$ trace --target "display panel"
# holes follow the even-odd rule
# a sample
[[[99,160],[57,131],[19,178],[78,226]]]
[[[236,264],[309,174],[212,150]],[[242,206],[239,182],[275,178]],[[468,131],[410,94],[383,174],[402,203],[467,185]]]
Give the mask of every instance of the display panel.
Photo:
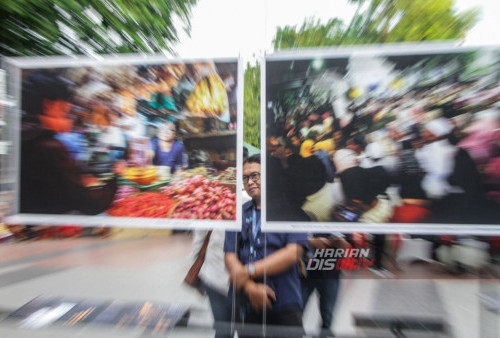
[[[6,220],[13,223],[102,225],[164,227],[190,227],[197,226],[236,227],[238,212],[239,181],[237,173],[240,138],[240,67],[236,59],[182,61],[155,57],[126,56],[120,59],[104,57],[100,60],[47,58],[40,61],[28,58],[9,59],[8,63],[20,73],[17,94],[20,120],[19,157],[18,212]]]
[[[500,217],[499,154],[500,48],[451,48],[447,46],[421,44],[417,46],[391,45],[375,49],[371,47],[327,49],[270,55],[265,58],[262,75],[263,114],[262,127],[265,133],[261,142],[266,146],[264,189],[265,229],[270,230],[332,230],[388,232],[393,231],[433,233],[437,231],[477,233],[498,231]]]

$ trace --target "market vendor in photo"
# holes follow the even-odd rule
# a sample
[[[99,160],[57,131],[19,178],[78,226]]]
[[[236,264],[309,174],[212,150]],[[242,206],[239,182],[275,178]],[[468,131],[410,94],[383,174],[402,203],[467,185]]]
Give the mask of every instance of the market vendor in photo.
[[[180,141],[176,140],[176,125],[169,121],[164,122],[158,128],[157,137],[151,139],[152,157],[152,161],[153,165],[162,166],[166,166],[170,168],[171,173],[173,173],[177,170],[181,170],[187,167],[185,150],[184,146]]]

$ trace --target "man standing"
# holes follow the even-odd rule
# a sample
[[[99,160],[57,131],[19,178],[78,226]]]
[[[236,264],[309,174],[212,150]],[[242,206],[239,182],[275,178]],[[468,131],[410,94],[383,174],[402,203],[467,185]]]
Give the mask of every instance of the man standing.
[[[307,235],[300,233],[262,233],[260,228],[261,220],[261,193],[260,176],[261,172],[260,155],[255,155],[248,158],[243,164],[243,183],[246,191],[252,199],[243,205],[243,222],[241,232],[226,232],[224,249],[226,266],[230,275],[231,286],[230,295],[237,294],[236,309],[237,320],[244,323],[263,324],[281,326],[296,326],[302,330],[302,301],[300,279],[297,261],[302,255],[307,242]]]
[[[336,302],[340,284],[340,277],[341,271],[336,269],[330,270],[321,270],[307,270],[307,279],[303,279],[302,284],[303,299],[305,307],[312,293],[316,290],[319,297],[319,308],[322,321],[321,328],[320,337],[333,336],[331,329]],[[321,250],[332,249],[345,249],[350,246],[341,233],[332,233],[330,234],[314,234],[310,237],[308,242],[311,249],[306,254],[306,258],[313,258],[317,249]]]

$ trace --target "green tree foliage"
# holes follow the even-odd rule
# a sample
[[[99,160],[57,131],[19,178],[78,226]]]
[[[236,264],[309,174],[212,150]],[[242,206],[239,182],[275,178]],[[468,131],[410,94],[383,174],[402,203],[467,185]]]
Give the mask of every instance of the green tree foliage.
[[[316,47],[361,44],[373,44],[391,42],[402,42],[432,40],[441,40],[462,39],[477,21],[479,11],[475,9],[459,13],[454,7],[454,0],[348,0],[351,4],[356,5],[356,11],[347,27],[339,18],[332,18],[323,24],[318,20],[311,18],[306,19],[300,27],[292,26],[278,27],[273,42],[275,51],[293,48]],[[245,77],[245,129],[244,138],[246,142],[256,146],[259,139],[259,124],[255,120],[260,114],[260,83],[258,77],[254,77],[260,70],[253,67],[247,66]]]
[[[378,43],[462,39],[477,21],[478,13],[476,9],[460,12],[455,9],[453,0],[353,0],[349,2],[356,6],[356,12],[347,27],[341,20],[334,18],[323,24],[312,19],[305,20],[301,27],[293,26],[286,26],[278,29],[273,42],[275,51],[290,48],[361,44],[374,44]]]
[[[395,23],[394,27],[390,29],[391,20],[383,21],[382,42],[414,41],[463,39],[467,31],[471,29],[477,21],[478,14],[478,10],[470,10],[463,13],[459,13],[453,9],[453,0],[447,0],[438,1],[434,0],[428,0],[414,1],[406,0],[399,4],[395,4],[394,14],[393,19]],[[394,17],[402,14],[401,21]]]
[[[197,0],[73,0],[2,0],[0,4],[2,19],[0,23],[0,54],[14,56],[86,54],[133,53],[141,52],[150,53],[157,53],[163,50],[171,51],[173,42],[178,41],[178,31],[173,18],[177,18],[187,33],[190,27],[189,17],[192,9]]]
[[[260,64],[253,66],[247,62],[247,65],[244,76],[244,141],[260,149]]]
[[[342,34],[344,29],[342,20],[335,18],[329,20],[326,24],[321,24],[320,20],[314,20],[314,18],[307,18],[300,28],[285,26],[284,28],[278,27],[277,33],[273,43],[276,50],[281,49],[280,46],[297,47],[316,47],[337,45],[341,43]]]

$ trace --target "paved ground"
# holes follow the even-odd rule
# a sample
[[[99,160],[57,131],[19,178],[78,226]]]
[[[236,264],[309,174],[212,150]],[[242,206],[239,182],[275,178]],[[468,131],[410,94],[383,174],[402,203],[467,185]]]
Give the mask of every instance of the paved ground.
[[[190,262],[191,238],[185,234],[166,236],[136,231],[110,239],[96,239],[90,238],[1,243],[0,248],[0,319],[37,296],[58,296],[86,298],[100,300],[145,301],[187,304],[193,309],[188,328],[178,329],[171,335],[175,337],[212,337],[214,332],[210,329],[212,319],[207,300],[181,283]],[[427,264],[407,265],[391,279],[380,279],[369,273],[364,273],[355,278],[343,279],[335,317],[332,329],[338,336],[389,335],[389,329],[361,329],[354,325],[353,314],[369,317],[413,316],[417,318],[442,318],[449,326],[446,336],[424,331],[410,331],[407,337],[439,337],[444,336],[461,338],[482,337],[500,337],[500,316],[487,311],[480,305],[478,294],[500,292],[499,281],[492,279],[478,279],[472,274],[453,279],[438,266]],[[51,328],[34,331],[16,328],[12,322],[2,321],[0,325],[0,337],[143,337],[141,330],[115,330],[107,327],[61,328]],[[305,310],[304,323],[307,332],[315,332],[320,322],[316,297],[312,297]]]

